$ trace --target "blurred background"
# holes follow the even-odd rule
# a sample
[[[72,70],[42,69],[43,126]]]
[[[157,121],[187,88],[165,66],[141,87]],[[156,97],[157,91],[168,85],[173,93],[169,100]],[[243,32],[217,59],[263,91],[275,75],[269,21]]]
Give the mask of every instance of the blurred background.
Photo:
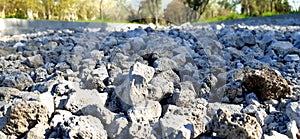
[[[0,18],[17,18],[35,20],[54,20],[96,22],[120,22],[151,23],[163,25],[174,24],[181,24],[187,22],[197,23],[206,22],[210,22],[240,18],[246,18],[256,16],[270,16],[280,14],[299,13],[300,9],[300,0],[0,0]]]

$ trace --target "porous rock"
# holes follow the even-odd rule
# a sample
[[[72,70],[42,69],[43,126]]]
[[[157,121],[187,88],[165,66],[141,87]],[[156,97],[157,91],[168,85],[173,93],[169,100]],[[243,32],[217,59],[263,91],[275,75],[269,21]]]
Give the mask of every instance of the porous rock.
[[[8,113],[8,121],[4,128],[2,130],[5,134],[12,135],[20,136],[27,132],[37,124],[47,124],[48,120],[48,115],[47,117],[48,112],[45,106],[42,105],[36,102],[26,102],[22,101],[12,106],[9,112]]]
[[[254,139],[261,138],[263,132],[259,124],[254,117],[250,116],[250,115],[238,113],[234,113],[232,114],[225,109],[219,109],[216,114],[212,119],[212,128],[213,132],[215,132],[218,137],[223,138],[230,138],[249,139]]]
[[[203,133],[206,132],[206,127],[210,118],[206,116],[206,109],[207,101],[204,99],[199,99],[199,98],[192,101],[186,108],[174,106],[175,105],[167,105],[166,112],[162,118],[160,120],[160,124],[162,132],[164,132],[161,137],[169,137],[173,138],[180,137],[184,137],[190,136],[194,138]],[[177,118],[181,118],[181,120],[175,121]],[[186,133],[179,134],[177,134],[181,132],[185,132]],[[175,125],[170,125],[173,123]]]
[[[137,63],[133,65],[130,70],[129,73],[125,79],[122,84],[116,87],[115,91],[118,97],[125,103],[132,106],[144,100],[145,100],[145,98],[148,93],[148,88],[147,90],[148,84],[148,83],[152,78],[154,74],[154,70],[153,68],[146,65],[139,63]]]
[[[62,128],[64,132],[64,138],[91,138],[106,139],[107,137],[107,132],[105,131],[101,122],[98,118],[89,115],[87,116],[76,116],[66,121],[66,122],[68,126],[63,126]]]
[[[248,92],[254,92],[259,98],[263,100],[274,99],[279,99],[285,97],[290,94],[291,94],[291,89],[287,82],[278,71],[273,70],[273,69],[266,68],[262,70],[253,70],[246,74],[244,78],[242,86],[246,88]]]

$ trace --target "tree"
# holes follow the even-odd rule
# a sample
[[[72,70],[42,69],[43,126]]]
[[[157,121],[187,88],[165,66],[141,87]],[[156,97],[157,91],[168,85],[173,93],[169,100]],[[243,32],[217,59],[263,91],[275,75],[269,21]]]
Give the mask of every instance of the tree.
[[[187,18],[185,16],[187,15],[186,11],[187,12],[189,8],[188,8],[184,5],[182,1],[178,0],[174,0],[170,3],[169,3],[167,7],[164,11],[164,18],[168,21],[170,21],[174,23],[178,24],[186,22],[188,22]]]
[[[191,12],[187,11],[187,15],[188,21],[197,21],[204,12],[206,10],[206,6],[208,5],[209,0],[183,0],[183,3],[188,7],[192,9],[192,11]]]
[[[99,10],[100,14],[100,19],[103,20],[104,19],[103,16],[104,12],[103,14],[104,2],[104,0],[100,0]]]
[[[253,16],[261,15],[266,12],[283,13],[287,13],[291,11],[291,7],[289,4],[288,0],[240,0],[240,2],[242,6],[242,13],[245,14]]]

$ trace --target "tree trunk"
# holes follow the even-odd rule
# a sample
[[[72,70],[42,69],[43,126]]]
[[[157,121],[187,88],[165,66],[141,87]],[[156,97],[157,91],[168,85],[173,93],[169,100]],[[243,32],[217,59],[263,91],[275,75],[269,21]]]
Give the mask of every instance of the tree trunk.
[[[159,11],[158,7],[159,9],[158,4],[158,0],[155,0],[155,23],[158,27],[159,24],[158,19],[158,9]]]
[[[2,10],[2,17],[5,18],[6,14],[5,13],[6,7],[5,3],[4,6]]]
[[[103,16],[103,0],[100,0],[100,10],[99,8],[100,14],[100,18],[102,21],[104,17]]]

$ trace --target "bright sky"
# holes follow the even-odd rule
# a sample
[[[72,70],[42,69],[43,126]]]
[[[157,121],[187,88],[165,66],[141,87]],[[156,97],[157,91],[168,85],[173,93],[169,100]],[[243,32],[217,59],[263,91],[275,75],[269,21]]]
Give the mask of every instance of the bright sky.
[[[300,0],[288,0],[290,5],[292,6],[292,10],[297,10],[299,8],[300,4]]]
[[[143,0],[126,0],[126,6],[130,5],[133,7],[131,8],[137,9],[139,7],[139,3]],[[166,6],[171,2],[173,1],[171,0],[162,0],[162,10],[168,7]]]

